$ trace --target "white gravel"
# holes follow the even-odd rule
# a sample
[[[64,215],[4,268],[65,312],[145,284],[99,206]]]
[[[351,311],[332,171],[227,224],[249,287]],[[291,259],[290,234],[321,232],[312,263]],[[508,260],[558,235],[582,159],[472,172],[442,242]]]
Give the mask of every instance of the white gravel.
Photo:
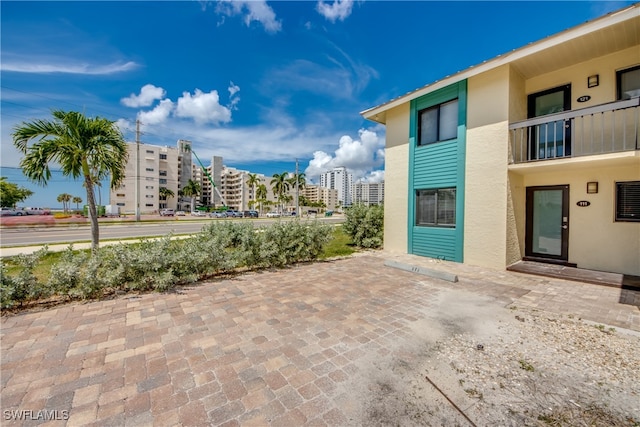
[[[488,299],[459,292],[442,292],[437,310],[430,314],[430,318],[414,327],[418,339],[400,343],[386,359],[372,359],[368,368],[364,366],[360,393],[365,409],[362,418],[362,425],[526,426],[640,426],[640,334],[586,322],[577,318],[515,307],[505,308]]]

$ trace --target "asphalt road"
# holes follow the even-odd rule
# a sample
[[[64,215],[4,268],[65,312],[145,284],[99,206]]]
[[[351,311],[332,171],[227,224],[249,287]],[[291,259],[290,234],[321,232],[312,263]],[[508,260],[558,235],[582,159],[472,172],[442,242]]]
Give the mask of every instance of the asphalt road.
[[[70,224],[63,226],[47,227],[34,224],[27,226],[2,227],[0,238],[0,247],[30,246],[48,244],[85,242],[91,240],[91,233],[89,224]],[[100,223],[100,240],[112,240],[162,236],[172,233],[177,235],[198,233],[208,223],[219,221],[232,221],[229,219],[184,219],[180,220],[168,220],[160,222],[134,222],[123,224]],[[264,226],[280,220],[284,221],[293,220],[289,218],[275,219],[238,219],[233,221],[249,221],[256,226]],[[341,223],[344,219],[340,217],[334,217],[326,218],[322,217],[317,219],[329,223]],[[308,220],[302,217],[303,221]]]

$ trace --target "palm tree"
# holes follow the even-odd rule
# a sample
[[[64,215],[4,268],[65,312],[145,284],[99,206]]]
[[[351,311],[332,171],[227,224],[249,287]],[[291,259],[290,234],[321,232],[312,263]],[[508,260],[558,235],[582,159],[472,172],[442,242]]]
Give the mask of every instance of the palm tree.
[[[289,172],[284,172],[280,174],[274,174],[271,181],[272,189],[273,193],[281,204],[281,212],[283,208],[282,204],[283,198],[289,189],[289,184],[288,180]]]
[[[72,198],[72,202],[75,203],[76,203],[76,211],[80,210],[79,209],[79,204],[83,202],[83,199],[81,197],[75,196]]]
[[[160,187],[159,190],[159,194],[162,200],[165,200],[170,197],[174,197],[175,195],[175,193],[171,190],[165,187]]]
[[[247,185],[252,188],[253,192],[253,199],[254,205],[257,198],[256,191],[256,187],[259,183],[260,185],[260,180],[257,175],[258,174],[250,173],[248,178],[246,182]]]
[[[260,202],[260,210],[262,214],[263,207],[265,203],[267,200],[268,192],[267,188],[265,184],[260,184],[256,189],[255,196],[256,194],[256,200]]]
[[[71,201],[72,197],[70,194],[66,193],[61,193],[57,198],[58,202],[63,204],[63,212],[66,214],[68,210],[68,203]]]
[[[306,186],[306,182],[305,173],[300,173],[296,174],[294,173],[288,180],[289,183],[292,189],[296,189],[296,197],[299,197],[299,190],[304,188]],[[298,208],[300,204],[299,200],[296,200],[296,208]],[[298,212],[295,214],[299,216]]]
[[[124,176],[127,159],[127,146],[121,133],[112,121],[101,117],[89,118],[78,112],[53,110],[53,121],[39,119],[16,126],[12,135],[14,144],[24,155],[20,163],[23,172],[30,180],[45,186],[51,177],[49,163],[54,162],[60,165],[63,174],[75,178],[83,177],[87,196],[92,237],[91,249],[94,254],[99,246],[99,228],[97,211],[94,194],[94,183],[110,175],[111,181],[111,188],[115,190],[120,184]]]
[[[182,190],[183,195],[190,198],[191,202],[191,212],[195,212],[195,198],[200,192],[200,186],[198,182],[191,179],[190,178],[187,184]]]
[[[98,193],[98,206],[100,206],[102,205],[101,194],[101,186],[102,186],[99,178],[94,173],[91,178],[93,184],[96,188]]]
[[[291,188],[295,188],[296,182],[296,180],[298,184],[298,188],[301,189],[305,188],[306,184],[306,180],[305,173],[300,173],[298,174],[292,174],[292,176],[288,179],[289,185],[290,183]]]

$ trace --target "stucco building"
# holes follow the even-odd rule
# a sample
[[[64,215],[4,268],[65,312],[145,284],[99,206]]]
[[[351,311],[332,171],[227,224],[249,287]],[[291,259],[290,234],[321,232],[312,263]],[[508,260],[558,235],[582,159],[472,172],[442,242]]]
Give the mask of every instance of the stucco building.
[[[352,204],[358,204],[360,203],[368,206],[373,205],[381,205],[384,201],[384,182],[376,183],[357,182],[352,185],[351,195],[352,195]]]
[[[524,258],[597,270],[640,275],[640,148],[638,136],[640,103],[640,3],[484,62],[363,112],[365,118],[386,125],[385,184],[395,190],[385,196],[385,251],[409,253],[501,269]]]
[[[320,187],[337,190],[338,203],[342,206],[350,206],[352,203],[351,191],[353,182],[353,177],[351,173],[349,173],[346,167],[340,166],[320,174],[319,181]]]
[[[135,214],[138,199],[140,213],[147,214],[153,213],[165,208],[181,209],[189,205],[188,200],[180,204],[178,193],[182,187],[191,177],[191,155],[187,147],[187,142],[180,140],[176,147],[159,146],[140,143],[141,144],[131,143],[127,144],[128,158],[125,170],[125,176],[121,185],[116,189],[110,190],[110,204],[119,206],[121,213]],[[163,187],[169,189],[175,197],[162,198],[159,189]]]

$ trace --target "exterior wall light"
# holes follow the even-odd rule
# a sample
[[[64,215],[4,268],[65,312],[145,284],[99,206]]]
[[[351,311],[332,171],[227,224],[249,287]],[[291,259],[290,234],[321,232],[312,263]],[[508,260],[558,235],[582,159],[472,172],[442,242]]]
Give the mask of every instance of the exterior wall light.
[[[599,86],[599,75],[597,74],[588,77],[588,88],[590,88]]]
[[[598,192],[598,182],[588,182],[587,185],[587,194],[597,194]]]

